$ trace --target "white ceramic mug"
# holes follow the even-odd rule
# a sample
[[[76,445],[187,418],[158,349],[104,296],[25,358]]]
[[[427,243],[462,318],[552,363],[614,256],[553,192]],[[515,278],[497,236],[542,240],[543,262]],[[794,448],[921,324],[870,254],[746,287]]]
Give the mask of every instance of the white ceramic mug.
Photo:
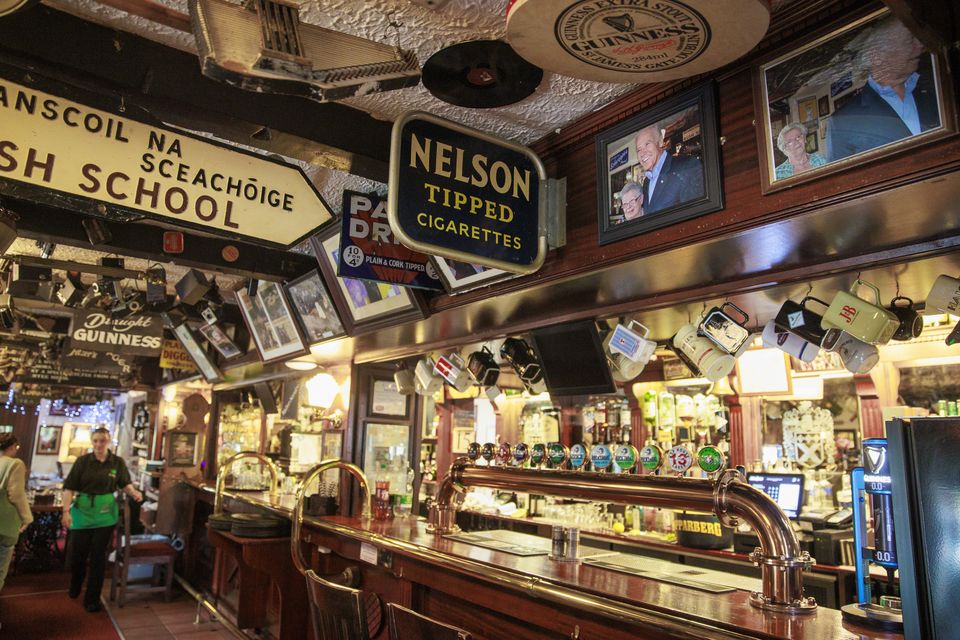
[[[866,343],[843,331],[834,328],[827,331],[823,344],[823,348],[838,353],[848,371],[857,374],[864,374],[870,371],[879,361],[879,352],[876,346]]]
[[[422,395],[431,395],[442,388],[443,382],[442,378],[434,374],[434,361],[429,357],[425,357],[420,359],[417,363],[415,371],[416,383],[416,392]]]
[[[779,349],[804,362],[812,362],[817,356],[820,350],[818,346],[791,332],[779,330],[775,321],[771,319],[765,326],[762,336],[764,346]]]
[[[415,376],[413,371],[405,366],[402,368],[397,370],[394,374],[394,379],[399,393],[403,395],[411,395],[415,393]]]
[[[709,340],[697,334],[697,326],[693,324],[687,324],[679,329],[673,339],[673,346],[681,351],[697,368],[702,376],[711,381],[715,382],[731,373],[736,363],[735,357],[731,355]]]
[[[631,321],[627,327],[620,325],[608,334],[603,344],[613,377],[617,382],[627,382],[639,376],[648,361],[653,357],[657,342],[647,339],[649,329],[636,321]],[[635,341],[636,350],[629,349],[634,353],[632,358],[610,346],[614,338],[625,334],[628,343]],[[635,325],[643,328],[643,336],[632,330]]]
[[[960,316],[960,280],[946,275],[939,275],[925,300],[924,314],[931,315],[946,313]]]

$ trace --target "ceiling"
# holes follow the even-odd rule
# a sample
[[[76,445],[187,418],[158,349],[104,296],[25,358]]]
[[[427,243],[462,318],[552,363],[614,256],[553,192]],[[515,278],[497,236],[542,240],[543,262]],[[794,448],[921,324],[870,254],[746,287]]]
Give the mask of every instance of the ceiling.
[[[415,53],[421,66],[436,52],[450,45],[478,39],[505,39],[506,0],[453,0],[448,3],[406,0],[374,0],[361,3],[354,0],[307,0],[301,3],[301,21],[383,43],[396,44]],[[405,111],[420,110],[435,114],[522,144],[529,144],[572,123],[629,92],[638,85],[590,82],[545,72],[542,83],[533,95],[513,105],[491,109],[471,109],[450,105],[432,96],[423,85],[343,100],[343,104],[369,113],[377,119],[392,121]],[[138,35],[180,50],[197,53],[193,34],[127,12],[117,7],[125,7],[138,14],[145,8],[155,9],[157,5],[182,16],[189,12],[187,0],[44,0],[45,4],[95,23]],[[385,185],[339,171],[300,163],[328,203],[338,211],[344,189],[385,191]],[[775,13],[795,0],[773,0],[771,4]],[[444,5],[434,10],[421,5],[427,4]]]

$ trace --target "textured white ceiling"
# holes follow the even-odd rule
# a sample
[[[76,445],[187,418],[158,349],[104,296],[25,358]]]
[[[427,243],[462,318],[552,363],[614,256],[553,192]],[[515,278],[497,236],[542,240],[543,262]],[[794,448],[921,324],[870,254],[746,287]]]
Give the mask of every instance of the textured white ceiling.
[[[301,19],[305,22],[389,44],[399,43],[401,47],[415,52],[422,67],[431,55],[448,46],[471,40],[505,38],[505,0],[453,0],[439,9],[431,10],[407,0],[379,0],[360,2],[353,0],[311,0],[302,4]],[[545,72],[543,82],[533,95],[516,104],[496,109],[468,109],[448,104],[435,98],[420,84],[414,87],[345,100],[345,104],[367,111],[375,117],[391,121],[406,111],[414,109],[426,111],[523,144],[528,144],[602,106],[632,89],[634,85],[589,82]],[[193,36],[90,0],[46,0],[47,4],[97,23],[135,34],[187,51],[196,52]],[[347,189],[366,191],[373,189],[385,190],[385,186],[334,170],[310,167],[309,174],[332,208],[339,212],[342,190]],[[158,0],[161,4],[188,14],[187,0]]]

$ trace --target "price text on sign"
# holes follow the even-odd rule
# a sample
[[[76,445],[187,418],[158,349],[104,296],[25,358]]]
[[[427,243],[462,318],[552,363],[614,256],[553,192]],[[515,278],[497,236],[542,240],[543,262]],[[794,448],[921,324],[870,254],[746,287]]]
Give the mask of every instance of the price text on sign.
[[[539,158],[529,149],[427,114],[407,113],[394,123],[391,151],[388,206],[389,225],[404,245],[427,253],[522,274],[534,273],[542,265],[546,252],[545,198],[543,193],[546,175]]]
[[[78,103],[37,88],[53,86],[48,82],[30,80],[30,86],[0,78],[0,192],[42,202],[63,204],[63,193],[79,212],[106,216],[112,211],[137,214],[219,235],[271,246],[290,248],[332,219],[332,213],[304,173],[298,167],[193,136],[186,133],[147,124]],[[7,181],[15,181],[21,186],[15,190]]]

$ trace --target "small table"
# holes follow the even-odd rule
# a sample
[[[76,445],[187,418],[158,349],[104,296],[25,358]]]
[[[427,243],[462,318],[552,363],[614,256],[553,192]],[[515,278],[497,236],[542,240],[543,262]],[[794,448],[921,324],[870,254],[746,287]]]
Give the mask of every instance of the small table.
[[[58,544],[63,530],[61,522],[61,515],[62,507],[58,505],[30,505],[35,520],[20,536],[16,547],[14,569],[19,570],[23,562],[32,561],[37,571],[48,571],[55,563],[62,567],[64,563],[64,555]]]

